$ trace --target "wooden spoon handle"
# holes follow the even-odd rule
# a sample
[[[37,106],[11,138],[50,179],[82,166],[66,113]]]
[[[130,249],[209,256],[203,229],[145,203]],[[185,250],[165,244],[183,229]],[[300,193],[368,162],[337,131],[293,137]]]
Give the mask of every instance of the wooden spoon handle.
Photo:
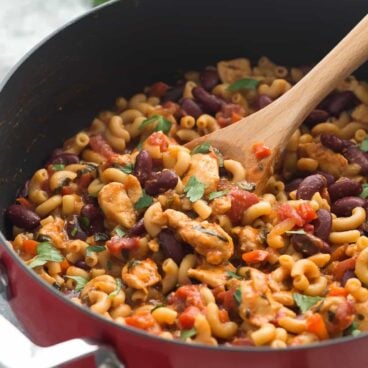
[[[325,96],[335,88],[342,79],[348,76],[357,68],[368,59],[368,14],[339,42],[313,69],[286,94],[279,99],[279,105],[283,104],[284,96],[287,101],[288,113],[294,113],[294,119],[288,119],[289,122],[294,121],[295,125],[293,129],[289,125],[287,129],[295,130],[299,124]],[[292,100],[296,103],[291,104]]]

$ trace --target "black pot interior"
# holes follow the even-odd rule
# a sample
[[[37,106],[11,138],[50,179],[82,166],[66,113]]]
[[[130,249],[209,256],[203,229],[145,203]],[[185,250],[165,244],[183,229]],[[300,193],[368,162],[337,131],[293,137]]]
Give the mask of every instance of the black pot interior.
[[[73,24],[64,28],[34,51],[13,73],[0,92],[0,214],[14,200],[16,191],[46,160],[49,154],[67,138],[88,125],[96,112],[112,105],[116,95],[130,96],[155,80],[172,81],[179,78],[181,72],[192,69],[198,69],[222,59],[245,56],[255,61],[264,54],[277,62],[286,65],[301,65],[316,62],[367,13],[367,0],[341,1],[331,0],[287,1],[260,0],[256,1],[236,0],[188,0],[184,1],[162,0],[120,0],[94,11]],[[5,230],[4,220],[0,220],[0,229]]]

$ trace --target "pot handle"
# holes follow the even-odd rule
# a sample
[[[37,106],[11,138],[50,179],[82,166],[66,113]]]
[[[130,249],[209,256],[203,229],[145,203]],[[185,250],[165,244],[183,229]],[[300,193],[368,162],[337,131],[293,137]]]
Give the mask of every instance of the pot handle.
[[[1,349],[0,360],[0,368],[17,368],[26,366],[29,368],[52,368],[84,358],[95,356],[96,367],[105,368],[124,368],[125,366],[119,361],[112,348],[97,343],[87,339],[81,339],[77,338],[47,347],[41,347],[36,345],[25,335],[20,330],[7,320],[4,316],[0,315],[0,340],[5,348]],[[0,263],[0,294],[6,301],[10,296],[8,291],[7,278],[5,268]]]

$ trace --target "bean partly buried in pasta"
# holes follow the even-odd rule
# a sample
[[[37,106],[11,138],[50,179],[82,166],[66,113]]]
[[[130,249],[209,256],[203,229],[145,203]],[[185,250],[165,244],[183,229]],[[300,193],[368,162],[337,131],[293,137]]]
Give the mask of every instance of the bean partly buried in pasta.
[[[172,87],[159,81],[128,100],[122,97],[117,98],[115,108],[96,117],[89,128],[78,133],[53,153],[45,166],[35,172],[6,213],[13,224],[14,240],[10,243],[27,265],[43,279],[75,302],[121,324],[135,327],[168,339],[181,339],[191,343],[260,346],[281,348],[363,333],[368,330],[368,228],[367,220],[368,196],[368,85],[350,76],[312,112],[288,143],[283,159],[261,197],[253,193],[254,185],[245,181],[246,169],[236,161],[225,158],[206,142],[190,150],[182,146],[185,142],[231,124],[265,106],[285,93],[307,72],[306,68],[284,68],[263,57],[254,68],[247,59],[223,61],[200,72],[188,72],[183,81]],[[250,142],[260,163],[271,152],[260,142]]]

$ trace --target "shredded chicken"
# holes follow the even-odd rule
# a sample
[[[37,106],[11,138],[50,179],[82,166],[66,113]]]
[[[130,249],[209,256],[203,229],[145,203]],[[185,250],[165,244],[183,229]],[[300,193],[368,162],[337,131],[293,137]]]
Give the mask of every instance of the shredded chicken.
[[[136,260],[129,262],[123,267],[122,274],[122,278],[124,282],[129,286],[136,289],[144,289],[157,283],[161,280],[161,276],[159,275],[156,263],[152,259],[148,258],[145,260],[140,261]]]
[[[98,201],[101,208],[108,220],[112,221],[127,228],[130,228],[134,226],[136,222],[136,216],[134,208],[132,202],[128,196],[125,189],[124,185],[116,182],[112,182],[104,186],[99,193],[98,197]]]
[[[207,154],[193,154],[191,160],[191,165],[186,175],[183,179],[183,184],[186,185],[189,180],[194,175],[198,181],[202,182],[205,186],[205,193],[207,194],[217,190],[217,186],[219,181],[219,170],[218,163],[217,159]]]
[[[64,230],[64,221],[60,218],[55,216],[55,220],[51,222],[49,222],[42,226],[39,231],[39,235],[43,235],[47,236],[51,239],[54,246],[58,248],[64,248],[67,246],[63,243],[67,241],[66,235],[63,230]]]
[[[220,264],[228,260],[232,255],[234,250],[232,238],[218,225],[214,223],[209,223],[206,221],[201,222],[193,220],[181,212],[170,209],[165,211],[167,216],[169,225],[171,227],[178,230],[178,233],[184,241],[194,247],[197,252],[205,257],[207,262],[214,265]]]
[[[206,264],[198,266],[194,269],[192,268],[188,270],[188,276],[196,279],[214,288],[220,286],[225,285],[228,279],[228,275],[226,271],[230,271],[235,272],[236,270],[234,266],[233,267],[230,263],[224,266],[214,266]]]

